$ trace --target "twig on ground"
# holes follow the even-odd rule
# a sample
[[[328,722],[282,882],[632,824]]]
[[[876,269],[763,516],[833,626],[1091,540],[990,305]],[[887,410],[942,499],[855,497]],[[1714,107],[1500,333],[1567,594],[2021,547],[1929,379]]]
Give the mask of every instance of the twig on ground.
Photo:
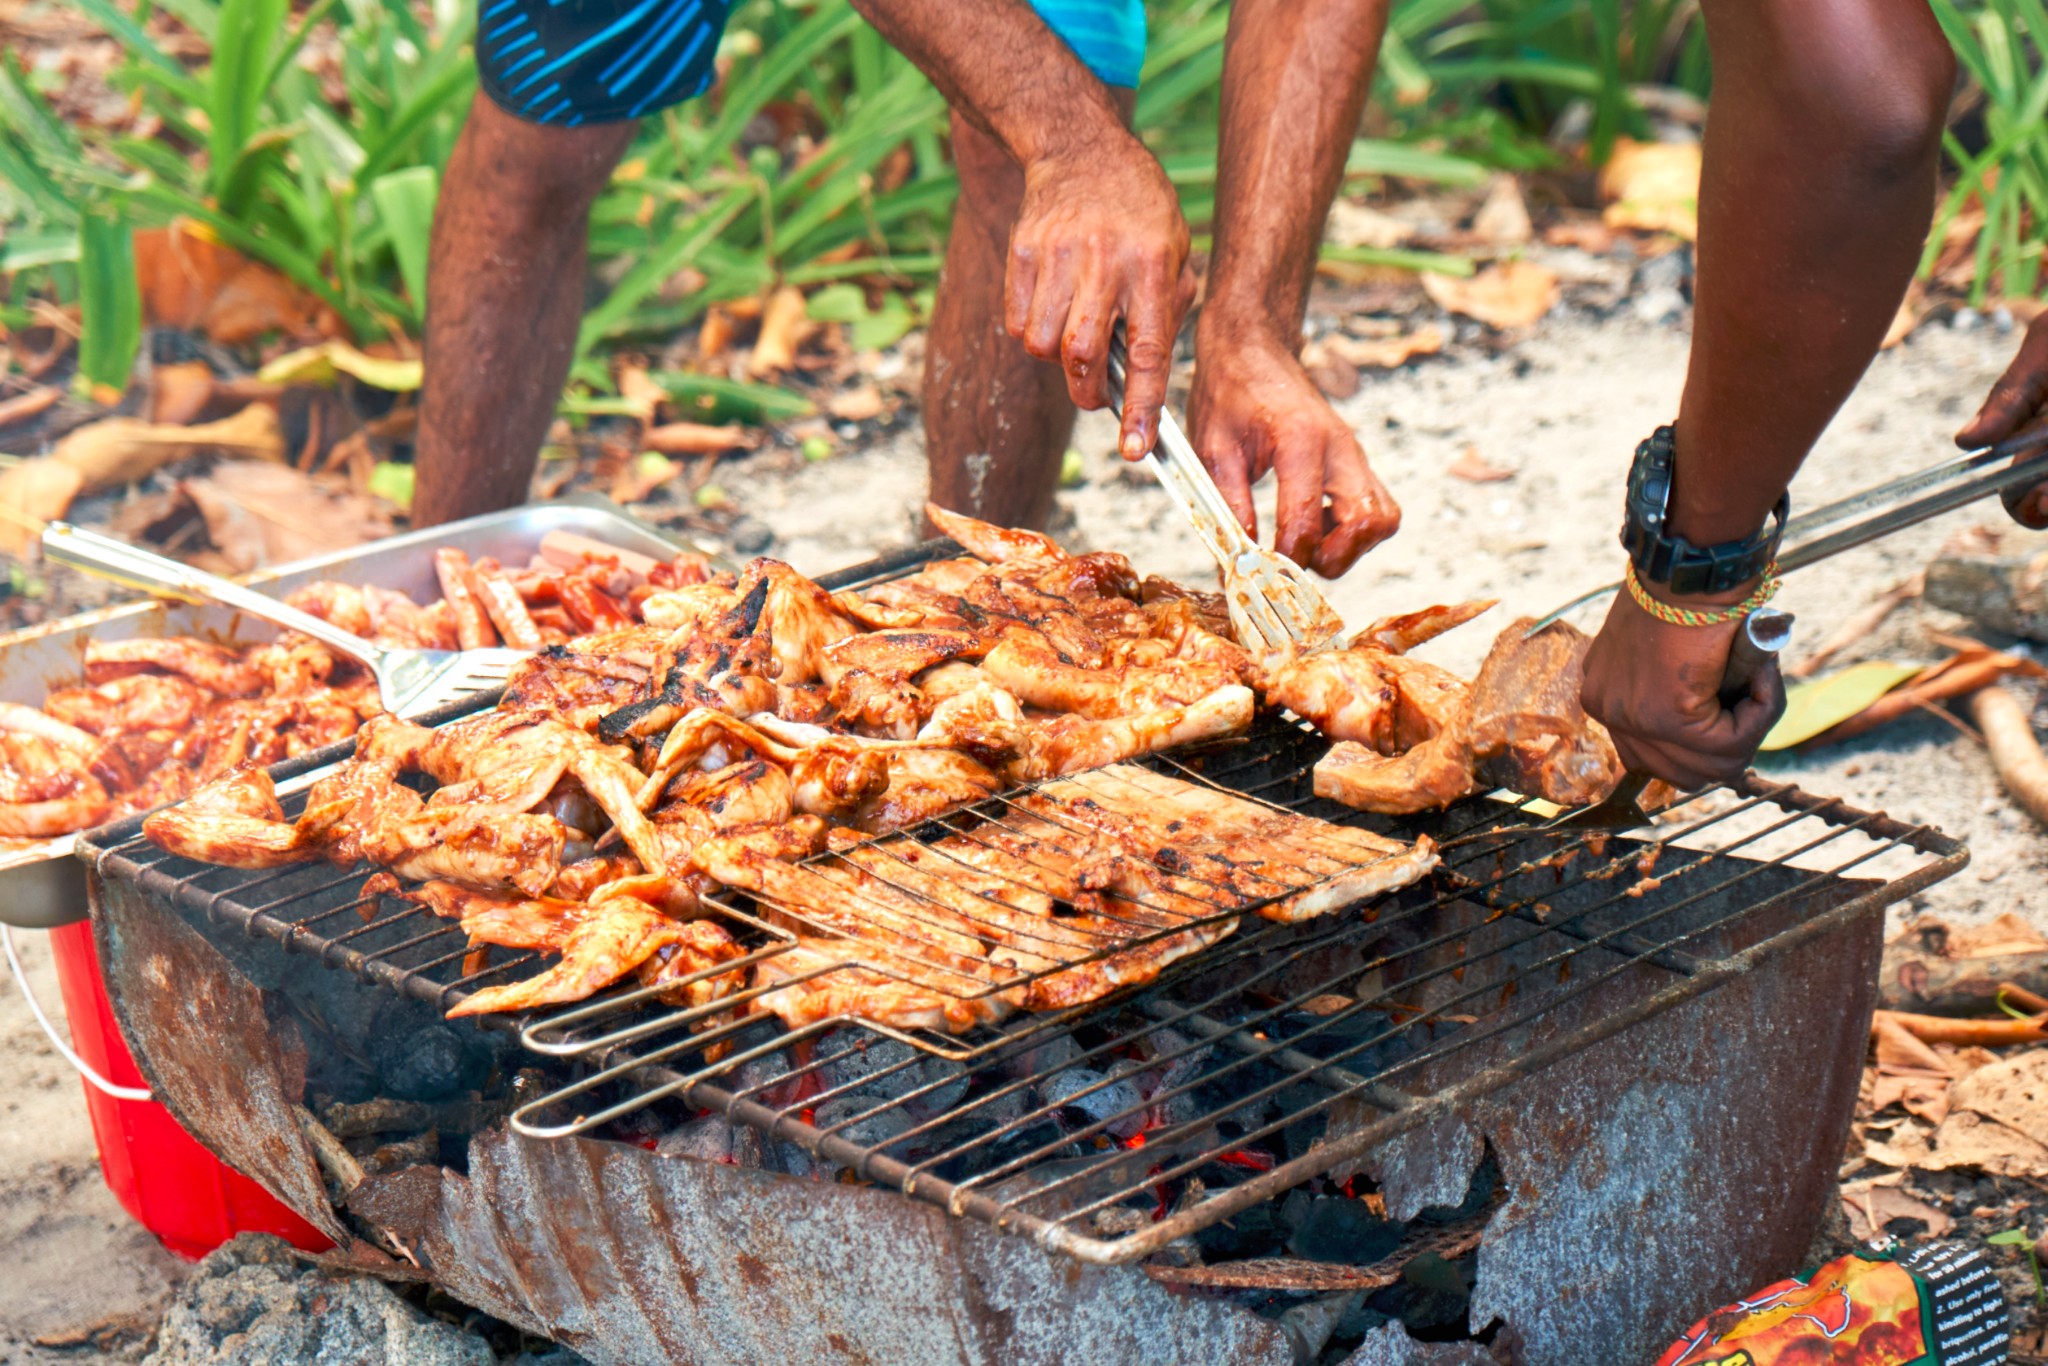
[[[1927,1044],[1946,1043],[1962,1046],[2000,1047],[2018,1044],[2048,1042],[2048,1014],[2023,1019],[1975,1020],[1878,1011],[1873,1020],[1873,1032],[1880,1027],[1896,1027]]]
[[[1789,671],[1792,677],[1802,679],[1812,677],[1837,654],[1869,635],[1900,605],[1922,595],[1925,585],[1924,571],[1892,586],[1865,607],[1852,615],[1810,655],[1803,659]]]
[[[2025,708],[2013,694],[1996,685],[1981,689],[1970,698],[1971,713],[1983,735],[1993,766],[2007,792],[2038,821],[2048,824],[2048,760],[2033,733]]]

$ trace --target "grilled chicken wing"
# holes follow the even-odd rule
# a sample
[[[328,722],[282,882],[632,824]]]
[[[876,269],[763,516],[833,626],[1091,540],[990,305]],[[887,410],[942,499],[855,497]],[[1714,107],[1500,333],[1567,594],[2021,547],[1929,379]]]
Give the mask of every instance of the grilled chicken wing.
[[[685,946],[708,955],[710,948],[736,948],[718,927],[707,922],[677,923],[636,899],[618,897],[589,908],[588,914],[572,927],[560,945],[561,960],[547,971],[519,983],[480,989],[448,1012],[450,1018],[526,1009],[581,1000],[627,975],[666,946]]]
[[[157,846],[181,857],[233,867],[259,869],[319,858],[319,847],[302,839],[293,823],[286,821],[269,774],[259,767],[234,771],[198,789],[182,803],[150,815],[143,823],[144,834]]]
[[[268,680],[263,671],[227,648],[184,638],[143,638],[118,641],[89,640],[85,650],[86,682],[97,684],[134,673],[154,670],[181,675],[208,692],[227,697],[251,696],[263,690]]]

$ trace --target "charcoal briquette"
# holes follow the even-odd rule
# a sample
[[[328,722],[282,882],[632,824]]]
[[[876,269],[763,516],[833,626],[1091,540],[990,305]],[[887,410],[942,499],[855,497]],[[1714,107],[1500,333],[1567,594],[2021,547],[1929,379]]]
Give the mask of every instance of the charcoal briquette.
[[[1104,1132],[1117,1139],[1127,1138],[1144,1128],[1143,1098],[1134,1082],[1127,1075],[1108,1080],[1103,1074],[1084,1067],[1070,1067],[1047,1079],[1039,1087],[1044,1103],[1057,1105],[1070,1117],[1081,1116],[1077,1128],[1107,1121]]]
[[[1402,1241],[1401,1227],[1374,1214],[1365,1202],[1339,1195],[1313,1197],[1290,1238],[1287,1247],[1294,1255],[1308,1260],[1366,1266],[1394,1253]]]
[[[877,1110],[878,1101],[874,1097],[854,1095],[826,1101],[815,1109],[814,1126],[824,1131],[844,1123],[846,1127],[838,1130],[836,1136],[861,1147],[879,1147],[900,1137],[912,1127],[910,1119],[894,1106]]]

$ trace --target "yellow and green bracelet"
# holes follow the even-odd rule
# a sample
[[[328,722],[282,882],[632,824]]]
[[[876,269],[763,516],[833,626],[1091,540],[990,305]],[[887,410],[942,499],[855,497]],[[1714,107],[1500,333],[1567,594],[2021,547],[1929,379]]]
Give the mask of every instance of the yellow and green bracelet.
[[[1691,627],[1706,627],[1738,622],[1769,602],[1776,594],[1781,585],[1775,560],[1767,566],[1757,587],[1748,597],[1736,604],[1721,608],[1699,611],[1668,604],[1650,595],[1639,580],[1635,566],[1632,560],[1627,567],[1625,582],[1628,592],[1637,605],[1652,616],[1668,624]]]

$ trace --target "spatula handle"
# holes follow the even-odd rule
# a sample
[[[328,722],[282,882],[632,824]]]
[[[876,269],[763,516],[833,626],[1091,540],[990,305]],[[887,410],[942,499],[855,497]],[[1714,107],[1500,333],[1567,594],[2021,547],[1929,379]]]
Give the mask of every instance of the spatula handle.
[[[1723,706],[1731,709],[1749,695],[1751,683],[1789,642],[1795,618],[1792,613],[1765,606],[1746,617],[1733,643],[1718,696]]]
[[[55,520],[47,525],[42,536],[43,554],[52,561],[150,593],[198,603],[215,602],[289,630],[300,632],[374,668],[382,654],[376,646],[315,616],[233,582],[101,534]]]

